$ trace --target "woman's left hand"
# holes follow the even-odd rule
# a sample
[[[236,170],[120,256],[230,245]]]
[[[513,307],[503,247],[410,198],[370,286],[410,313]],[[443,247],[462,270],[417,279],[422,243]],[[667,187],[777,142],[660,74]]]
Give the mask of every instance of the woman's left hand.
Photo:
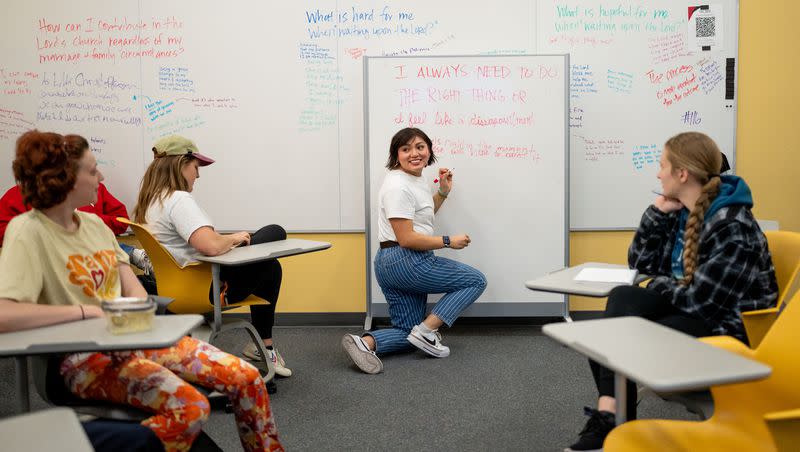
[[[439,168],[439,190],[446,195],[451,191],[452,187],[452,182],[453,176],[451,170],[447,168]]]

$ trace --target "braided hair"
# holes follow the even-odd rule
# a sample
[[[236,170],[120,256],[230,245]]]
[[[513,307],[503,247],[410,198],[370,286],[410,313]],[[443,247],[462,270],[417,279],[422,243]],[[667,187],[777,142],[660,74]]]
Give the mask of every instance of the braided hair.
[[[705,134],[697,132],[685,132],[670,138],[665,144],[668,159],[674,171],[678,169],[685,169],[702,184],[701,194],[691,211],[686,223],[684,235],[684,250],[683,254],[684,276],[680,283],[685,286],[691,283],[698,264],[699,239],[703,224],[705,214],[713,201],[719,193],[721,181],[718,173],[722,162],[722,154],[714,141]]]

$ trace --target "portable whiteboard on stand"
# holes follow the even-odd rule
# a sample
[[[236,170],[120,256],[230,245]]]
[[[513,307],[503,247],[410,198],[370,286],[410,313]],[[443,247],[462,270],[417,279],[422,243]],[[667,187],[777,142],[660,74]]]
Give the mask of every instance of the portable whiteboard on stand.
[[[364,57],[365,201],[367,296],[366,329],[371,329],[373,317],[388,317],[388,305],[375,278],[372,265],[379,246],[377,235],[378,203],[377,194],[387,172],[386,165],[391,137],[403,127],[418,127],[432,138],[437,163],[425,170],[422,177],[430,182],[432,194],[438,166],[453,168],[453,190],[436,216],[434,235],[470,234],[471,245],[463,250],[435,250],[436,255],[457,260],[477,268],[487,276],[488,286],[480,299],[464,312],[463,316],[492,317],[556,316],[570,318],[566,296],[529,291],[522,283],[532,274],[543,274],[568,265],[569,160],[568,113],[569,55],[506,55],[487,56]],[[439,295],[430,295],[428,303],[436,303]]]

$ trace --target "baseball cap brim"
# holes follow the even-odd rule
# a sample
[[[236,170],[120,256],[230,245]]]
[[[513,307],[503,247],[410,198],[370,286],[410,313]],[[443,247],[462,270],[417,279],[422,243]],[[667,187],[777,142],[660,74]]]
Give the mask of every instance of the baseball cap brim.
[[[215,160],[209,157],[208,157],[196,152],[192,152],[191,155],[196,158],[199,162],[199,166],[207,166],[215,162]]]

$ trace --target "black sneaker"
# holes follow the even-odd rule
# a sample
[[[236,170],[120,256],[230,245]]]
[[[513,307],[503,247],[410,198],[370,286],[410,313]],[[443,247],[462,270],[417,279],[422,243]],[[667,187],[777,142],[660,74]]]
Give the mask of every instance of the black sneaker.
[[[579,440],[575,443],[565,450],[565,452],[578,451],[598,451],[602,450],[604,440],[610,431],[616,426],[615,421],[615,414],[607,411],[599,411],[588,407],[584,407],[584,414],[590,416],[585,426],[579,434]]]

